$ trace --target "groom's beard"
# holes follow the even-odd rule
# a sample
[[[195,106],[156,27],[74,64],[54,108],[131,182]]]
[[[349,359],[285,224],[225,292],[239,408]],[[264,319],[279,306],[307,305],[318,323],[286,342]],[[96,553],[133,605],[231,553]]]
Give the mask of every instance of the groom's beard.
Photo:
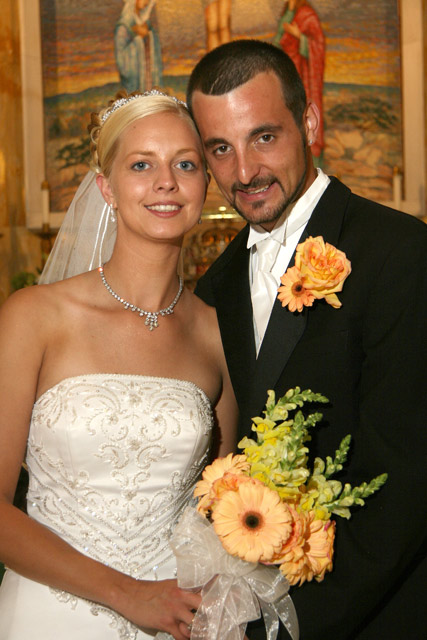
[[[231,191],[233,196],[230,202],[231,205],[248,223],[262,225],[268,223],[276,222],[282,215],[289,205],[297,201],[302,194],[306,180],[308,167],[307,154],[307,143],[304,136],[302,142],[304,162],[304,168],[300,179],[294,191],[289,194],[287,194],[282,184],[278,178],[272,174],[268,176],[254,178],[249,184],[244,184],[238,181],[232,184]],[[282,192],[282,197],[278,204],[272,208],[268,208],[262,199],[250,205],[251,210],[243,210],[238,206],[236,195],[238,191],[246,191],[270,186],[275,183],[278,185]],[[259,211],[265,206],[265,211]]]

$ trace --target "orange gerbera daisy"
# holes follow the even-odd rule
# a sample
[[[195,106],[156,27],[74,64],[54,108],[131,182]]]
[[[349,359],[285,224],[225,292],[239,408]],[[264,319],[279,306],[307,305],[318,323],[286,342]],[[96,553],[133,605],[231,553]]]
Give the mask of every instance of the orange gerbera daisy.
[[[281,547],[292,531],[292,518],[286,504],[281,502],[277,493],[256,480],[252,479],[240,485],[236,491],[226,492],[217,503],[212,514],[214,528],[224,547],[232,555],[237,556],[249,562],[269,562],[273,556]]]
[[[243,483],[252,480],[249,476],[241,474],[229,473],[225,473],[222,477],[217,479],[213,484],[211,488],[210,495],[214,496],[216,500],[220,499],[225,492],[232,491],[237,491],[238,487]]]
[[[326,522],[322,520],[314,520],[310,526],[310,536],[308,540],[308,546],[307,555],[316,581],[322,581],[326,572],[332,571],[333,565],[333,549],[335,534],[336,522],[332,520]]]
[[[280,564],[287,558],[289,558],[289,554],[294,548],[299,546],[302,547],[305,542],[305,533],[307,526],[307,517],[306,512],[298,513],[295,508],[288,503],[288,507],[292,520],[291,528],[291,533],[280,549],[272,559],[272,563]]]
[[[302,311],[304,306],[312,306],[314,299],[312,292],[304,287],[304,282],[300,270],[295,266],[288,269],[285,274],[281,278],[282,285],[278,290],[278,297],[281,302],[283,307],[288,306],[290,311]]]
[[[200,498],[196,509],[205,516],[215,509],[217,503],[225,492],[232,491],[236,491],[239,485],[252,479],[250,477],[242,474],[238,475],[234,473],[225,473],[222,477],[215,480],[208,494]]]
[[[196,485],[194,491],[194,497],[200,497],[197,509],[200,513],[206,514],[210,509],[214,501],[218,497],[221,487],[217,485],[217,481],[223,479],[225,475],[232,474],[236,476],[242,475],[249,470],[250,466],[245,455],[234,455],[230,453],[224,458],[218,458],[210,465],[205,468],[202,474],[202,479]],[[226,486],[230,489],[229,483],[233,481],[230,478]]]
[[[275,562],[282,562],[280,569],[291,585],[302,584],[306,581],[310,581],[314,578],[319,582],[323,580],[325,573],[332,570],[333,547],[335,534],[335,521],[315,520],[315,513],[311,511],[298,514],[299,523],[295,523],[294,533],[298,533],[297,537],[291,536],[292,544],[285,545],[282,550],[282,555]]]

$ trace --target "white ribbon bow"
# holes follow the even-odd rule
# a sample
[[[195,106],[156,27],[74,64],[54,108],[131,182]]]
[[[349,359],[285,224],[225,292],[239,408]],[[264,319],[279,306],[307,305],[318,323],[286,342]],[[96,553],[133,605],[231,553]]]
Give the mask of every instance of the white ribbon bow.
[[[246,562],[226,552],[214,530],[212,524],[192,507],[187,507],[182,516],[171,538],[170,543],[176,556],[178,584],[182,589],[201,590],[202,602],[195,615],[191,629],[191,640],[243,640],[247,623],[260,617],[262,611],[266,627],[267,640],[275,640],[279,629],[279,617],[294,640],[299,640],[298,620],[292,600],[288,594],[289,584],[277,567]]]

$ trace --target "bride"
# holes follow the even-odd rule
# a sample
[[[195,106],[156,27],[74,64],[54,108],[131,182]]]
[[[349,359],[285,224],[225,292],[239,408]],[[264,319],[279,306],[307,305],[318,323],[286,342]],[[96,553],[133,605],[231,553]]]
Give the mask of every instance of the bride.
[[[195,609],[200,604],[200,595],[180,590],[174,577],[174,558],[167,541],[209,456],[213,424],[217,425],[215,454],[224,455],[234,449],[236,408],[223,352],[215,312],[184,287],[176,272],[183,238],[200,217],[208,182],[199,137],[183,103],[156,91],[119,98],[92,118],[92,169],[76,194],[41,280],[53,283],[21,290],[11,296],[0,311],[0,559],[8,567],[0,591],[0,640],[41,639],[118,640],[152,638],[158,630],[168,633],[178,640],[188,639]],[[30,476],[26,515],[12,505],[21,464],[25,458]]]

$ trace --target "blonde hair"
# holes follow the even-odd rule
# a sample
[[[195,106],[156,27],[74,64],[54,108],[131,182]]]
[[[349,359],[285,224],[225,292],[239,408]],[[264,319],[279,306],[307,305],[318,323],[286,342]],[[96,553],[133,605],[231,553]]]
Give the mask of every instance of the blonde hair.
[[[97,173],[102,173],[106,178],[110,175],[121,134],[130,124],[142,118],[159,113],[167,112],[174,113],[185,120],[199,137],[196,127],[184,103],[175,98],[159,92],[152,94],[143,94],[136,92],[129,94],[120,91],[114,100],[110,101],[107,107],[96,113],[91,113],[91,122],[88,128],[90,135],[91,168]]]

